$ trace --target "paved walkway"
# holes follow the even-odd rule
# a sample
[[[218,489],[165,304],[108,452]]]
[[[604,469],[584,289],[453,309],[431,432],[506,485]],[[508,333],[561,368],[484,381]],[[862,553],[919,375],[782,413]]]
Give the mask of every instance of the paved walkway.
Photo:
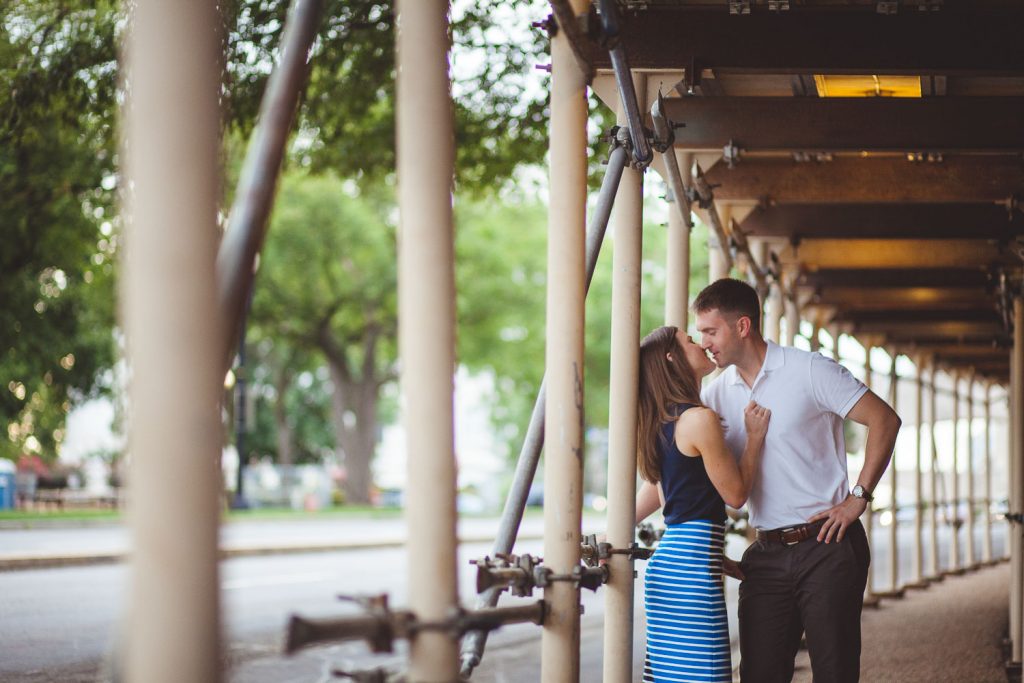
[[[952,576],[924,590],[908,591],[902,600],[883,600],[877,609],[865,609],[862,624],[863,639],[861,680],[867,683],[1007,683],[1001,643],[1007,631],[1010,572],[1008,562],[959,576]],[[802,651],[793,683],[810,683],[812,679],[807,653]]]

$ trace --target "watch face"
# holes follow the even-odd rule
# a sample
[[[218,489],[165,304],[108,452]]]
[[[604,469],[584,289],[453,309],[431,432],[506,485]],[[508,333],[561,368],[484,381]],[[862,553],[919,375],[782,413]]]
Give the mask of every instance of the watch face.
[[[863,486],[858,484],[853,487],[852,491],[852,495],[870,502],[873,498],[866,491]]]

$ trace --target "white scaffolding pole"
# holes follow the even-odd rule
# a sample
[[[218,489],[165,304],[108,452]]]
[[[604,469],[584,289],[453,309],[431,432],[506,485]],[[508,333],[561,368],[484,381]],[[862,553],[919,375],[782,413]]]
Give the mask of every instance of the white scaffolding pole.
[[[929,418],[930,447],[931,453],[929,473],[929,580],[934,581],[942,580],[942,573],[939,558],[939,528],[938,509],[939,505],[937,484],[938,478],[938,464],[936,434],[937,412],[937,385],[938,369],[937,364],[933,362],[931,368],[929,390]]]
[[[960,378],[959,371],[953,370],[953,381],[952,452],[951,479],[951,486],[949,495],[950,513],[950,524],[949,571],[954,573],[961,572],[959,528],[961,524],[959,509],[959,476],[958,472],[960,423]]]
[[[891,517],[889,532],[889,558],[890,596],[900,596],[902,592],[899,582],[898,508],[898,470],[897,461],[894,455],[890,468],[890,483],[891,501],[890,505]],[[890,348],[891,359],[889,377],[890,381],[889,390],[889,404],[894,410],[898,410],[897,403],[899,377],[897,373],[897,361],[899,354],[895,348]]]
[[[875,514],[872,502],[868,502],[863,519],[870,555],[874,557],[873,525]],[[874,574],[873,567],[870,567],[867,576],[864,597],[864,604],[869,605],[878,605],[878,599],[874,589]],[[865,384],[870,391],[873,385],[871,356],[872,344],[868,342],[863,344],[865,355],[864,370]]]
[[[643,172],[629,166],[623,173],[613,211],[614,231],[612,309],[608,467],[608,511],[607,540],[614,548],[625,549],[634,541],[635,517],[638,377],[639,369],[640,313],[643,207]],[[629,555],[615,554],[607,561],[610,574],[606,587],[603,668],[603,680],[629,682],[632,678],[634,603],[634,561]],[[634,87],[641,102],[645,97],[646,77],[634,77]],[[619,124],[624,125],[626,118],[620,104]]]
[[[764,337],[778,344],[783,344],[781,333],[781,322],[783,315],[783,299],[779,281],[771,283],[764,304]],[[763,251],[765,256],[760,263],[767,263],[769,251],[767,243]],[[833,352],[838,360],[838,350],[837,345]],[[836,343],[837,336],[834,336],[834,343]]]
[[[986,380],[983,384],[984,392],[984,457],[985,465],[984,496],[985,506],[984,517],[985,523],[982,541],[982,563],[989,564],[994,560],[992,544],[992,518],[991,509],[992,503],[991,470],[991,382]]]
[[[554,574],[567,575],[580,563],[583,454],[584,342],[585,217],[587,182],[587,125],[586,78],[575,58],[566,32],[559,30],[551,40],[552,72],[551,77],[550,186],[547,303],[545,449],[544,562]],[[544,598],[549,608],[542,635],[542,680],[552,683],[574,683],[579,680],[579,650],[580,634],[579,589],[573,582],[556,581],[544,589]],[[577,16],[585,13],[590,3],[585,0],[573,0],[572,9]]]
[[[398,188],[400,217],[399,256],[399,340],[401,357],[404,424],[407,433],[415,436],[415,449],[407,457],[408,481],[430,484],[408,487],[407,496],[408,554],[416,561],[408,563],[409,605],[418,621],[439,623],[451,617],[458,606],[453,401],[455,298],[453,260],[452,189],[454,162],[454,140],[449,78],[448,0],[400,0],[398,4],[397,133]],[[458,636],[452,629],[432,629],[416,632],[410,643],[409,681],[454,681],[458,676]]]
[[[966,470],[967,508],[965,546],[965,566],[970,569],[975,568],[977,564],[975,552],[974,531],[975,508],[976,502],[974,490],[974,452],[973,441],[975,376],[972,371],[967,377],[966,409],[967,407],[966,440]]]
[[[1024,439],[1022,419],[1024,415],[1024,350],[1024,299],[1018,296],[1013,303],[1014,340],[1011,364],[1011,399],[1010,403],[1011,447],[1009,452],[1010,500],[1009,510],[1011,514],[1020,515],[1022,508],[1022,485],[1021,446]],[[1011,521],[1008,526],[1010,541],[1011,573],[1009,614],[1011,650],[1011,661],[1017,663],[1022,662],[1022,599],[1024,595],[1024,563],[1021,556],[1022,550],[1021,536],[1022,524],[1018,521]]]
[[[691,231],[681,212],[689,210],[688,203],[674,197],[669,211],[666,268],[665,323],[685,330],[688,325],[688,310],[690,267],[690,243]],[[692,186],[693,153],[678,153],[672,148],[665,153],[678,155],[682,183],[686,189]]]
[[[924,503],[923,494],[923,461],[922,463],[924,408],[923,404],[924,392],[923,364],[920,357],[916,359],[915,382],[915,410],[916,414],[914,495],[915,501],[914,528],[914,548],[912,574],[912,584],[918,587],[928,584],[924,583],[923,516]]]
[[[784,317],[786,321],[786,335],[783,341],[785,346],[793,346],[799,333],[800,317],[800,312],[796,297],[792,290],[793,282],[789,280],[786,288],[788,296],[784,298]]]
[[[729,277],[729,270],[730,258],[728,254],[729,244],[723,244],[721,239],[714,230],[708,229],[709,262],[709,283]],[[709,211],[719,211],[722,225],[729,225],[731,221],[731,206],[727,204],[722,204],[718,206],[712,205]]]
[[[217,466],[223,441],[219,406],[223,394],[222,319],[217,315],[215,269],[220,168],[219,110],[220,18],[215,1],[178,3],[138,0],[135,4],[127,42],[126,63],[130,65],[124,148],[127,169],[126,258],[121,290],[130,370],[129,450],[132,454],[129,518],[131,548],[130,584],[122,653],[124,680],[141,683],[214,682],[221,680],[218,557],[218,520],[222,488]]]

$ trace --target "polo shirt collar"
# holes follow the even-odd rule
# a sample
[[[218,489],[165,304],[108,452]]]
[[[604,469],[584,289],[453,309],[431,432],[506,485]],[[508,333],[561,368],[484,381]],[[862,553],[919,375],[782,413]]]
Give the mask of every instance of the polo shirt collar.
[[[758,378],[783,366],[785,362],[785,355],[783,349],[778,344],[766,339],[767,347],[766,355],[757,377]],[[741,384],[746,385],[739,373],[737,367],[734,365],[727,368],[727,372],[731,373],[728,379],[730,384]]]

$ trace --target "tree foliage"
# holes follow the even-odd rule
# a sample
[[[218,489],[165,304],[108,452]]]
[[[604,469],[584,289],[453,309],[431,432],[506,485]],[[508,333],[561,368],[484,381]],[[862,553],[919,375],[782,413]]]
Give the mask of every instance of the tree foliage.
[[[0,199],[3,279],[0,287],[0,408],[10,439],[0,439],[0,454],[10,456],[28,448],[52,459],[62,434],[63,418],[72,402],[98,391],[114,358],[114,286],[118,223],[115,217],[117,174],[118,38],[130,20],[121,3],[111,0],[15,0],[0,6]],[[296,148],[302,164],[357,180],[368,187],[388,178],[394,165],[394,2],[363,0],[328,0],[314,51],[308,89],[303,100]],[[540,0],[513,9],[498,0],[477,0],[461,5],[452,27],[453,40],[460,48],[454,87],[460,184],[478,188],[507,179],[520,163],[541,161],[546,147],[544,90],[525,95],[523,83],[546,46],[543,36],[529,33],[528,24],[548,11]],[[225,131],[251,132],[270,68],[276,59],[288,4],[282,0],[225,0],[221,5],[224,26],[223,103]]]
[[[113,214],[117,18],[116,3],[37,0],[6,5],[0,12],[0,111],[0,267],[5,276],[0,279],[0,414],[7,427],[7,439],[0,439],[0,455],[11,457],[29,451],[51,460],[63,435],[64,416],[71,401],[101,389],[104,371],[110,368],[114,357],[112,256],[117,246]]]
[[[528,88],[528,80],[536,81],[534,66],[546,61],[547,37],[528,26],[549,12],[546,1],[532,0],[511,6],[504,0],[474,0],[460,4],[452,16],[454,113],[456,126],[457,174],[460,185],[477,190],[506,181],[522,163],[541,163],[547,148],[546,88]],[[309,82],[300,111],[304,161],[319,171],[330,170],[342,177],[373,183],[391,175],[395,166],[395,5],[391,0],[328,0],[312,56]],[[252,127],[268,71],[277,53],[286,13],[285,3],[266,0],[231,0],[225,4],[225,22],[228,28],[225,112],[229,123],[246,133]]]

